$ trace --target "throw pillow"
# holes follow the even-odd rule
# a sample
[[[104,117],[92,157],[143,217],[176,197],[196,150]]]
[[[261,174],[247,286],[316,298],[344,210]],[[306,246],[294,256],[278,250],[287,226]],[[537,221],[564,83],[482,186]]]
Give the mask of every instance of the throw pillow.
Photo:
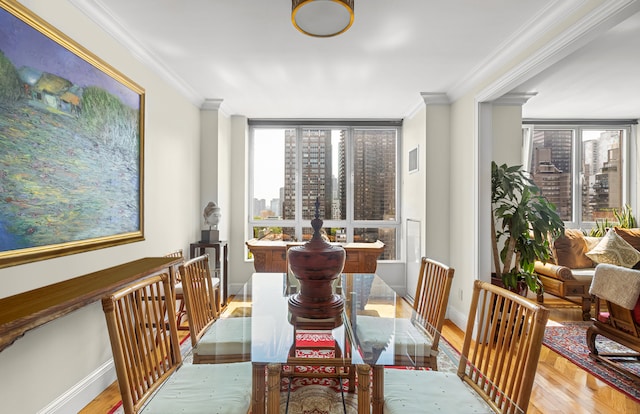
[[[585,241],[585,238],[580,229],[565,229],[565,233],[554,242],[554,245],[556,264],[574,269],[583,268],[589,268],[595,266],[593,262],[586,254],[589,250]]]
[[[626,228],[614,227],[616,233],[620,236],[634,248],[640,251],[640,228]],[[633,267],[640,270],[640,262]]]
[[[585,236],[584,238],[586,243],[587,248],[587,252],[593,249],[602,239],[602,237]]]
[[[620,236],[616,233],[614,229],[610,229],[597,246],[585,254],[596,263],[607,263],[630,268],[640,261],[640,252],[635,249]]]
[[[631,228],[633,229],[626,228],[614,227],[615,232],[634,248],[640,251],[640,228]]]

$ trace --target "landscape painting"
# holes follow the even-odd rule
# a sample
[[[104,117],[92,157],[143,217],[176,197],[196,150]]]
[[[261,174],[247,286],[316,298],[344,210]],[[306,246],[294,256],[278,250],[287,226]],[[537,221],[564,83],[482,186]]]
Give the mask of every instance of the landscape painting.
[[[14,1],[0,0],[0,268],[135,241],[143,240],[143,134],[144,90],[69,38]]]

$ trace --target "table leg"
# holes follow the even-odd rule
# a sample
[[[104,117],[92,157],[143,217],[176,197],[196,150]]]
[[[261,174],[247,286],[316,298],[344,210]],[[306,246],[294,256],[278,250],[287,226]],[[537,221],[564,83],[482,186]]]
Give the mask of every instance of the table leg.
[[[370,366],[365,364],[360,364],[356,366],[356,368],[358,381],[357,394],[358,414],[370,414],[370,401],[371,403],[370,394]]]
[[[259,414],[265,414],[265,364],[261,363],[253,363],[252,388],[252,413]]]
[[[267,414],[279,414],[280,410],[280,377],[282,368],[282,364],[273,363],[267,365]]]
[[[384,366],[373,366],[373,384],[372,407],[372,414],[383,414],[384,396]]]

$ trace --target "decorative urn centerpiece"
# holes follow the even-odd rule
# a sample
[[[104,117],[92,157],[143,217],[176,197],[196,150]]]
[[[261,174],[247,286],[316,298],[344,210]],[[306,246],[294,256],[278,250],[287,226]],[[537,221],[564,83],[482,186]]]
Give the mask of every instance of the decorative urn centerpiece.
[[[287,253],[288,262],[292,272],[300,284],[300,291],[289,298],[289,308],[292,313],[299,317],[318,319],[330,318],[340,314],[344,306],[344,300],[340,295],[333,293],[332,283],[341,273],[344,267],[346,254],[342,246],[330,244],[323,239],[320,231],[324,222],[319,218],[319,198],[315,205],[315,218],[310,222],[314,232],[312,238],[303,245],[290,248]]]

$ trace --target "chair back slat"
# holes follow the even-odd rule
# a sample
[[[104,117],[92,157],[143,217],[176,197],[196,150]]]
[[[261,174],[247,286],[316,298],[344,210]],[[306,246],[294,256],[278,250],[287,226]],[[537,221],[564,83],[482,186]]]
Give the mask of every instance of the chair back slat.
[[[454,274],[454,269],[448,266],[431,259],[423,257],[421,261],[420,271],[416,291],[414,298],[414,308],[417,314],[419,315],[424,327],[433,337],[432,349],[438,350],[439,334],[442,329],[446,312],[452,281]]]
[[[508,413],[516,413],[525,410],[528,406],[549,311],[545,308],[505,289],[480,281],[475,281],[471,305],[458,374],[465,381],[475,389],[497,412]]]
[[[183,255],[183,249],[178,249],[165,254],[165,257],[181,258],[185,257]]]
[[[129,414],[138,412],[153,393],[182,363],[175,323],[175,318],[167,316],[174,315],[173,301],[163,293],[170,292],[169,274],[163,273],[133,283],[102,299],[103,310],[105,314],[124,411]]]
[[[204,254],[188,261],[179,267],[182,275],[183,291],[189,323],[189,327],[192,344],[195,347],[208,328],[214,323],[217,317],[217,312],[215,294],[209,264],[209,258],[208,254]]]
[[[164,257],[179,258],[180,258],[184,259],[183,250],[184,249],[178,249],[173,251],[172,251],[164,255]],[[178,267],[180,266],[176,266],[175,273],[175,282],[176,284],[180,282],[181,282],[181,276]]]

